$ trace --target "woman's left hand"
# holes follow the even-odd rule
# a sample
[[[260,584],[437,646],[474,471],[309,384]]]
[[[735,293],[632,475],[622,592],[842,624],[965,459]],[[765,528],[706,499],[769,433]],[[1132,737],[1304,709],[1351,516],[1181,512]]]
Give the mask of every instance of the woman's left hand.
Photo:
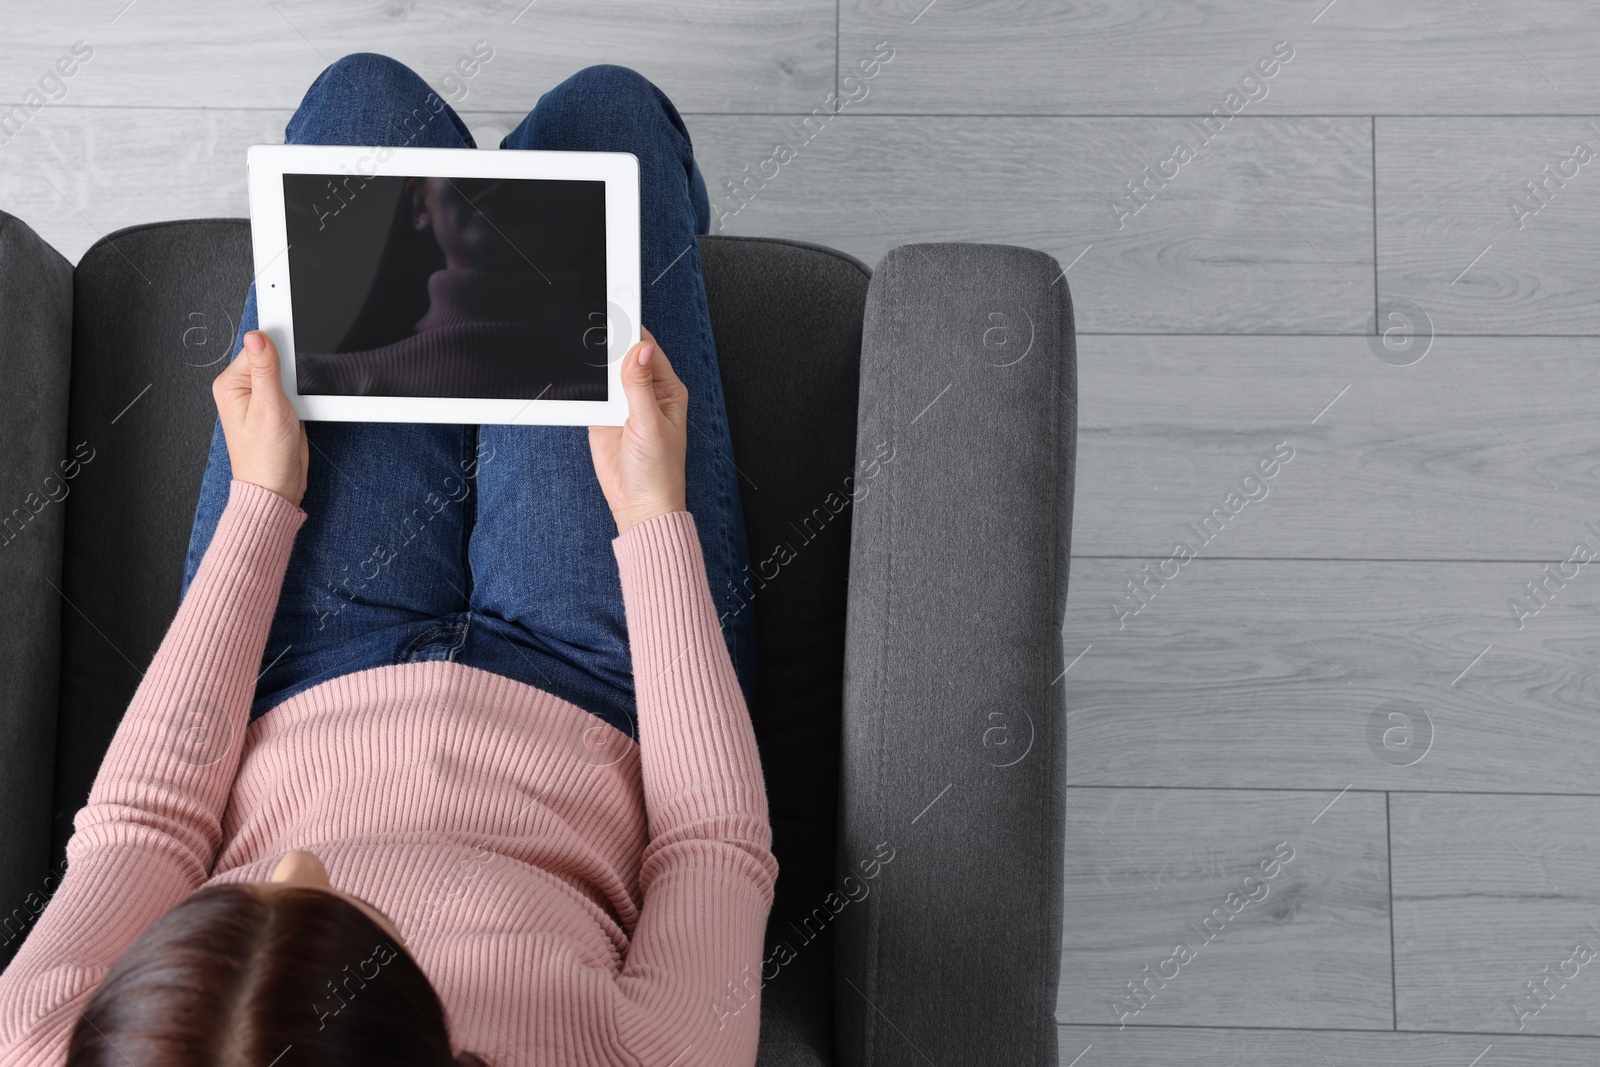
[[[272,341],[262,331],[250,331],[244,337],[244,347],[213,382],[213,394],[227,445],[233,477],[269,489],[299,507],[307,484],[309,447],[300,418],[283,390],[278,353]]]
[[[631,347],[623,358],[621,375],[630,411],[623,426],[589,426],[591,453],[598,481],[616,524],[619,536],[638,523],[666,513],[686,510],[686,447],[688,392],[648,329],[641,328],[642,342]]]

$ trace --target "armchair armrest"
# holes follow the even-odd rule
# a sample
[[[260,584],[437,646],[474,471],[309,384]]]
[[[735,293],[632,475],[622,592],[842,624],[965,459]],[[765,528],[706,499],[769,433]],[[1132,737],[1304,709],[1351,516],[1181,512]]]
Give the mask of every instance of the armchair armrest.
[[[839,911],[835,947],[835,1017],[840,1062],[851,1067],[948,1063],[1056,1064],[1063,879],[1065,713],[1061,635],[1069,572],[1076,433],[1075,334],[1066,280],[1052,256],[1020,247],[968,244],[900,246],[887,254],[872,275],[864,321],[844,683],[838,872],[854,904]]]
[[[9,962],[58,879],[49,877],[56,722],[59,686],[61,578],[65,498],[71,487],[60,464],[71,459],[67,441],[67,407],[72,335],[73,267],[21,220],[0,211],[0,380],[5,403],[0,406],[0,581],[0,709],[0,969]]]

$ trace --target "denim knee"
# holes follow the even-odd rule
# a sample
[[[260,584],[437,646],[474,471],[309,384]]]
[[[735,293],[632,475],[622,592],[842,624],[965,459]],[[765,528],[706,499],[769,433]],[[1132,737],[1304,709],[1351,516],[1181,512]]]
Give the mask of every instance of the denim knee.
[[[319,130],[320,139],[307,136],[306,125],[315,118],[350,118],[391,114],[398,115],[423,110],[435,91],[412,69],[398,60],[367,51],[359,51],[330,63],[310,86],[285,131],[285,139],[292,144],[328,142],[328,130]],[[428,110],[436,115],[442,101]]]
[[[626,145],[616,143],[619,136],[626,138],[628,132],[648,127],[652,119],[663,118],[687,141],[687,131],[675,108],[665,94],[643,75],[628,67],[612,64],[595,64],[578,71],[550,90],[541,98],[537,110],[540,128],[544,138],[574,146],[626,149]]]
[[[390,57],[374,53],[351,53],[333,62],[315,79],[307,93],[308,100],[314,96],[329,96],[342,102],[348,102],[351,96],[371,97],[381,101],[390,101],[420,91],[425,94],[432,91],[425,81],[408,66]]]
[[[415,71],[393,58],[375,53],[352,53],[330,64],[313,82],[285,131],[287,143],[454,146],[470,137],[448,106]],[[437,121],[440,115],[448,116],[449,121]]]
[[[570,91],[599,94],[606,98],[614,98],[620,103],[626,104],[629,110],[636,110],[639,106],[656,103],[659,92],[656,86],[640,73],[628,67],[615,64],[594,64],[577,71],[553,89],[552,93]]]

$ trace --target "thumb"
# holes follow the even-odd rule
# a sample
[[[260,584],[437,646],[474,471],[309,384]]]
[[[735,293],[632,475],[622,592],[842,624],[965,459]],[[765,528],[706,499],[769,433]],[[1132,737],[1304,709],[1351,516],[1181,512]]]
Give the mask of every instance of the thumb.
[[[253,391],[270,393],[281,388],[277,351],[269,338],[259,330],[247,333],[243,339]]]
[[[629,418],[638,429],[654,428],[660,417],[654,385],[655,370],[661,362],[658,350],[652,341],[644,341],[634,347],[625,355],[622,371],[623,388],[628,402]]]

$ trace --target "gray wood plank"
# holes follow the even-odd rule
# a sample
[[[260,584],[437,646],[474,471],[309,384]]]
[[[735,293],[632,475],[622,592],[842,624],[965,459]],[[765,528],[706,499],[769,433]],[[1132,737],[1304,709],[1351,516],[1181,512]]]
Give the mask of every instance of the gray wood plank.
[[[942,0],[841,0],[840,69],[848,72],[882,40],[896,47],[893,71],[865,102],[867,109],[907,113],[1208,114],[1234,92],[1256,96],[1240,114],[1552,113],[1585,114],[1600,87],[1600,75],[1592,63],[1593,13],[1579,0],[1475,0],[1469,7],[1450,0],[1319,0],[1265,5],[1242,0],[1187,4],[1148,0],[1078,0],[1065,4],[1036,0],[972,3]],[[1295,57],[1268,81],[1241,87],[1241,80],[1280,40],[1292,43]]]
[[[889,118],[851,114],[847,109],[809,136],[796,119],[698,116],[690,123],[713,202],[713,228],[728,233],[790,236],[829,244],[873,263],[891,246],[918,241],[983,241],[1031,246],[1052,253],[1069,272],[1080,332],[1364,333],[1373,311],[1370,127],[1365,119],[1265,119],[1236,122],[1204,147],[1193,129],[1178,119],[1102,119]],[[1169,158],[1180,141],[1201,152],[1161,187],[1148,186],[1149,200],[1133,216],[1126,185]],[[796,153],[784,163],[779,145]],[[738,196],[730,186],[749,182]]]
[[[1600,260],[1593,254],[1592,237],[1600,223],[1600,127],[1591,119],[1518,117],[1495,119],[1382,119],[1376,124],[1380,291],[1382,299],[1410,301],[1426,310],[1440,332],[1494,334],[1600,334]]]
[[[0,207],[27,223],[73,263],[103,235],[127,226],[169,219],[248,216],[245,151],[251,143],[281,143],[289,111],[187,109],[150,115],[113,108],[62,108],[43,111],[0,151]]]
[[[129,110],[104,106],[45,110],[0,150],[0,207],[24,220],[74,263],[91,244],[119,228],[150,222],[184,218],[249,216],[245,152],[252,143],[281,143],[292,109],[178,108],[131,121]],[[480,112],[469,109],[460,113],[482,146],[492,147],[521,121],[526,112]]]
[[[1600,793],[1592,755],[1600,749],[1600,677],[1593,650],[1600,645],[1600,574],[1586,566],[1519,629],[1509,601],[1542,573],[1534,564],[1208,560],[1189,560],[1121,629],[1112,605],[1126,602],[1126,582],[1143,578],[1143,559],[1074,559],[1063,637],[1067,661],[1083,653],[1063,677],[1068,711],[1067,781],[1074,786],[1180,786],[1395,790]]]
[[[730,196],[726,184],[771,156],[775,139],[799,140],[792,125],[764,116],[693,116],[688,122],[716,209],[712,231],[795,237],[832,245],[874,263],[889,247],[914,240],[969,240],[1019,244],[1050,250],[1064,267],[1084,253],[1070,273],[1081,331],[1361,332],[1371,317],[1371,212],[1364,185],[1370,162],[1367,123],[1353,120],[1269,120],[1239,126],[1117,231],[1110,197],[1146,154],[1169,140],[1171,120],[895,120],[843,115],[835,117],[746,204]],[[154,219],[245,213],[243,151],[254,141],[279,141],[290,111],[214,110],[143,115],[111,107],[46,108],[0,152],[0,201],[74,258],[102,232]],[[462,115],[484,144],[513,127],[523,113],[468,110]]]
[[[1058,1020],[1070,1023],[1121,1023],[1129,1027],[1188,1025],[1384,1028],[1392,1026],[1385,812],[1382,794],[1350,793],[1323,814],[1331,794],[1224,791],[1068,789],[1065,910]]]
[[[1593,845],[1600,836],[1600,799],[1541,796],[1472,796],[1454,794],[1394,796],[1392,811],[1398,1021],[1400,1028],[1509,1033],[1594,1035],[1600,1032],[1600,884],[1600,858]],[[1527,986],[1538,981],[1537,996]]]
[[[63,0],[46,4],[9,4],[0,43],[0,70],[8,71],[0,98],[18,101],[77,39],[93,45],[94,57],[69,82],[61,107],[96,105],[138,108],[183,106],[294,108],[320,69],[344,54],[361,51],[385,53],[411,66],[458,106],[527,111],[541,93],[584,65],[609,62],[633,67],[657,83],[686,111],[810,111],[834,89],[835,4],[826,0],[639,0],[595,6],[576,0],[461,0],[440,4],[328,3],[323,0],[274,0],[270,3],[217,5],[198,0],[139,0],[119,13],[127,0]],[[493,50],[492,58],[470,79],[443,80],[479,40]]]
[[[1526,1036],[1485,1038],[1452,1034],[1330,1032],[1314,1030],[1260,1030],[1229,1028],[1184,1028],[1060,1026],[1058,1067],[1320,1067],[1358,1065],[1365,1067],[1590,1067],[1600,1055],[1600,1044],[1593,1038],[1530,1037]]]
[[[1398,368],[1377,357],[1369,338],[1085,337],[1079,338],[1079,447],[1073,539],[1074,555],[1170,556],[1176,542],[1218,508],[1264,455],[1286,441],[1295,458],[1246,492],[1267,493],[1230,520],[1203,553],[1210,556],[1563,560],[1586,532],[1584,523],[1600,519],[1600,471],[1593,462],[1594,443],[1600,436],[1600,344],[1593,340],[1437,337],[1420,363]]]
[[[126,109],[104,107],[46,109],[0,150],[0,207],[27,222],[74,263],[93,242],[118,229],[149,222],[183,218],[248,216],[245,152],[252,143],[283,143],[283,130],[294,109],[187,108],[165,111],[131,121]],[[526,112],[482,112],[466,109],[460,114],[482,146],[492,147],[522,120]]]

